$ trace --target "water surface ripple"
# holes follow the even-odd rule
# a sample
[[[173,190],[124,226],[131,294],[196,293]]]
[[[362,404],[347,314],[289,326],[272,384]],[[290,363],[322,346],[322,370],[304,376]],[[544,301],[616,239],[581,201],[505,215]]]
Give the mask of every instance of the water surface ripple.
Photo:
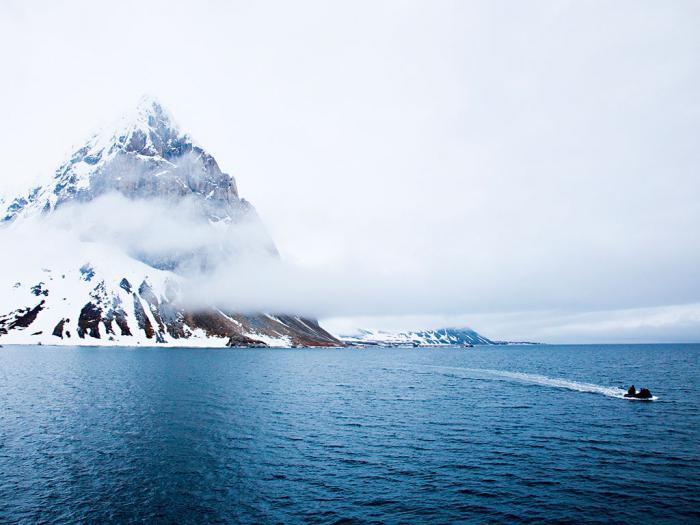
[[[0,523],[135,523],[297,523],[616,522],[675,523],[700,521],[700,386],[698,345],[641,346],[552,346],[457,349],[242,350],[0,347]],[[630,382],[651,388],[658,399],[652,403],[632,402],[619,397]]]

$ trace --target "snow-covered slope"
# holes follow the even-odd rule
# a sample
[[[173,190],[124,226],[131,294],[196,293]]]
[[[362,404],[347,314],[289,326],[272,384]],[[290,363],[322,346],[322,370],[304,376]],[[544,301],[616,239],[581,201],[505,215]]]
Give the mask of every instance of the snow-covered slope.
[[[250,346],[339,345],[339,341],[320,327],[316,321],[293,315],[243,314],[224,310],[215,304],[192,308],[183,303],[181,291],[188,278],[180,271],[184,263],[201,270],[235,255],[241,241],[240,229],[245,225],[245,248],[275,259],[279,255],[251,204],[239,197],[234,178],[220,170],[214,158],[178,128],[169,114],[155,100],[144,97],[135,110],[113,126],[94,135],[63,163],[48,182],[22,196],[6,201],[0,229],[6,248],[0,276],[0,343],[87,344],[131,345],[140,344],[163,344],[189,346]],[[196,225],[196,235],[208,243],[206,251],[193,241],[191,231],[151,232],[160,222],[135,225],[143,229],[145,242],[124,244],[119,224],[128,220],[129,207],[105,211],[96,232],[74,234],[49,227],[68,208],[80,221],[80,210],[90,209],[93,219],[110,195],[116,195],[126,203],[179,215],[184,208],[193,214],[188,220]]]
[[[363,345],[404,346],[436,346],[459,345],[488,345],[499,344],[467,328],[444,328],[435,330],[396,332],[362,330],[357,334],[339,337],[348,344]]]

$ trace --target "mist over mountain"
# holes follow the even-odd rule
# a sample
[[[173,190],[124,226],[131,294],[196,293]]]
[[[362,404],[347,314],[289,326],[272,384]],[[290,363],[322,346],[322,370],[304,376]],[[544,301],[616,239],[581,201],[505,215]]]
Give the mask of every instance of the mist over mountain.
[[[7,342],[75,343],[75,339],[107,344],[161,343],[191,345],[334,345],[340,343],[311,319],[288,313],[278,314],[231,310],[224,296],[194,304],[186,298],[194,283],[245,261],[279,261],[279,254],[251,203],[240,197],[233,177],[221,171],[215,159],[179,129],[167,111],[155,99],[144,97],[135,109],[116,124],[95,134],[57,169],[51,181],[9,201],[2,217],[4,243],[14,254],[2,263],[3,293],[0,302],[0,337]]]

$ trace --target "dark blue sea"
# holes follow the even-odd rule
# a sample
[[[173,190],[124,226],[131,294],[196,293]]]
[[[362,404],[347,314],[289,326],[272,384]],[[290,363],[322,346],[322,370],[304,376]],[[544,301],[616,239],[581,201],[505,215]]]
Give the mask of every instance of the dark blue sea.
[[[700,345],[653,345],[645,346],[526,346],[426,349],[280,350],[0,347],[0,523],[504,523],[561,522],[590,523],[700,523]],[[657,399],[651,402],[631,401],[619,397],[629,384],[649,387]]]

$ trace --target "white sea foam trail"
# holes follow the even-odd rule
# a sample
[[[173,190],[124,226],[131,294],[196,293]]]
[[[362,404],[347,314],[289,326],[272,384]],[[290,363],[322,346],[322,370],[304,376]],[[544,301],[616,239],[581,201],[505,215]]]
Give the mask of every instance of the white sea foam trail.
[[[625,390],[620,388],[603,386],[591,383],[577,382],[564,379],[547,377],[543,375],[488,369],[470,368],[454,367],[431,365],[422,365],[431,368],[447,370],[453,373],[457,371],[468,374],[472,377],[476,375],[483,378],[491,377],[495,379],[505,380],[509,380],[555,388],[561,388],[575,391],[601,394],[609,397],[620,398],[624,398]]]

